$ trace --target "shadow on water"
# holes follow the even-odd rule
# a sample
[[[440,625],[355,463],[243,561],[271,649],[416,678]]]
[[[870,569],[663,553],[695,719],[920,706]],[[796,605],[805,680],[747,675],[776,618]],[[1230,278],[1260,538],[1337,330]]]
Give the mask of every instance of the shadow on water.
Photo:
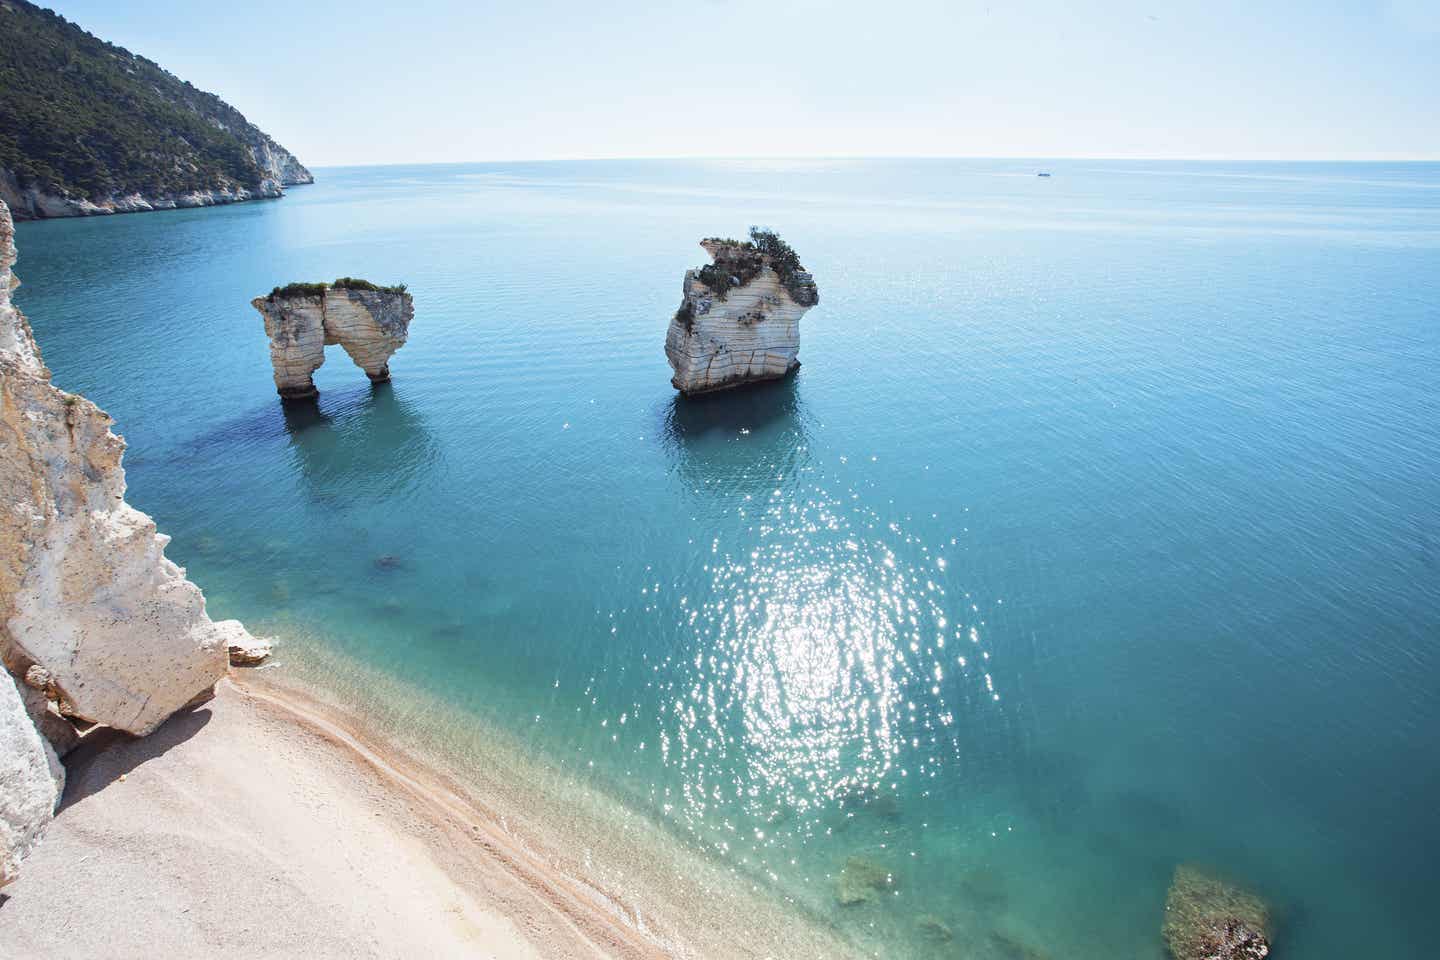
[[[311,494],[321,501],[340,497],[348,501],[361,495],[391,496],[430,475],[439,457],[439,446],[414,406],[397,394],[391,382],[361,385],[344,391],[329,391],[316,402],[289,402],[282,405],[282,417],[292,459]]]
[[[679,444],[694,443],[716,438],[727,439],[744,430],[757,431],[767,429],[778,424],[782,427],[799,423],[801,407],[796,377],[791,377],[693,397],[675,394],[666,408],[664,430],[668,442]]]
[[[336,523],[340,518],[411,490],[437,474],[440,446],[418,410],[389,384],[361,384],[349,389],[328,391],[316,402],[297,404],[270,400],[208,430],[167,454],[184,467],[170,472],[173,501],[165,522],[180,534],[176,553],[200,564],[218,565],[222,557],[238,595],[265,596],[271,605],[284,609],[290,604],[290,565],[318,545],[317,537],[328,537],[329,549],[337,549],[337,537],[350,536],[349,545],[364,555],[364,571],[381,577],[395,574],[398,565],[388,558],[403,552],[400,545],[389,542],[369,544],[369,530]],[[223,513],[187,507],[228,498],[284,520],[278,528],[255,522],[252,512]],[[320,583],[312,565],[305,567],[307,595],[340,590],[338,581]],[[236,575],[241,570],[256,571],[253,576]]]
[[[708,487],[715,491],[754,492],[772,485],[776,476],[791,476],[807,465],[809,440],[806,414],[795,377],[695,397],[674,396],[664,408],[661,437],[680,477],[696,492]]]

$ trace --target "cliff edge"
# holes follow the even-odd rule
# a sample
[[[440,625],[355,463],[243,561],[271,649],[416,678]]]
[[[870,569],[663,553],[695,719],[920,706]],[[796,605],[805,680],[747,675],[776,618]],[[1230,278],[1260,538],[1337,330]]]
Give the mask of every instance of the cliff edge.
[[[793,250],[773,232],[752,228],[750,241],[712,238],[700,242],[714,262],[685,274],[682,301],[669,326],[664,350],[674,373],[672,385],[687,396],[783,377],[798,367],[799,320],[819,300],[818,289]]]
[[[206,613],[204,595],[163,552],[170,538],[158,533],[153,519],[124,502],[123,440],[110,431],[111,418],[92,402],[54,387],[25,317],[11,302],[16,254],[9,208],[0,201],[0,661],[0,795],[0,885],[13,877],[17,861],[37,839],[64,785],[57,758],[78,740],[77,726],[107,725],[141,737],[151,732],[172,713],[212,687],[226,673],[228,646],[250,641],[238,621],[213,622]]]

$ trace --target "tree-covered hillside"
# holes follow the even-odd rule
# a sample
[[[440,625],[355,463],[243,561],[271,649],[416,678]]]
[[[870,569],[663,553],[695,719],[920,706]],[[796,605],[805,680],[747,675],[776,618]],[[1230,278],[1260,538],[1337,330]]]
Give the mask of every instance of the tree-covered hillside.
[[[246,189],[255,192],[267,180],[280,184],[311,182],[311,176],[297,160],[218,97],[199,90],[150,61],[94,37],[57,14],[21,0],[0,0],[0,177],[7,171],[19,188],[98,202],[112,196],[132,194],[159,197],[202,191]]]

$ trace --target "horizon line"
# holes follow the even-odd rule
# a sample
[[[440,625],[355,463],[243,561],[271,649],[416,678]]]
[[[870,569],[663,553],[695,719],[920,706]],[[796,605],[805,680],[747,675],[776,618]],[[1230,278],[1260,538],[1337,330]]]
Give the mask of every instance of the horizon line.
[[[1233,163],[1274,164],[1327,163],[1349,163],[1440,164],[1440,154],[1411,156],[1384,155],[1319,158],[1220,156],[1071,155],[1067,156],[979,154],[958,155],[938,154],[868,154],[720,155],[677,154],[667,155],[564,156],[498,159],[434,160],[350,162],[321,162],[304,165],[317,169],[359,167],[415,166],[454,166],[484,164],[673,161],[859,161],[872,160],[956,161],[1070,162],[1075,161],[1098,162]]]

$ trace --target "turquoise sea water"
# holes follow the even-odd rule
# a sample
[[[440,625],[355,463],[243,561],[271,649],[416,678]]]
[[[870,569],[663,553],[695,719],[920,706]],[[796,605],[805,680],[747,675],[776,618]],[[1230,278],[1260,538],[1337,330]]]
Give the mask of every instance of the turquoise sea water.
[[[1176,862],[1206,862],[1263,892],[1280,911],[1279,957],[1430,957],[1440,942],[1440,764],[1440,165],[1051,162],[948,161],[563,163],[332,169],[278,203],[19,226],[19,294],[59,384],[101,403],[127,438],[130,499],[175,538],[168,552],[206,589],[212,612],[399,676],[633,808],[772,896],[791,898],[878,955],[896,957],[1158,958],[1163,898]],[[670,389],[662,339],[700,236],[742,233],[751,223],[777,227],[816,274],[822,302],[804,319],[800,374],[780,384],[686,403]],[[408,283],[417,303],[410,343],[392,359],[393,383],[373,389],[337,347],[318,375],[319,406],[283,409],[274,395],[261,321],[247,301],[278,283],[346,275]],[[833,878],[857,854],[893,871],[898,886],[878,903],[840,908]]]

